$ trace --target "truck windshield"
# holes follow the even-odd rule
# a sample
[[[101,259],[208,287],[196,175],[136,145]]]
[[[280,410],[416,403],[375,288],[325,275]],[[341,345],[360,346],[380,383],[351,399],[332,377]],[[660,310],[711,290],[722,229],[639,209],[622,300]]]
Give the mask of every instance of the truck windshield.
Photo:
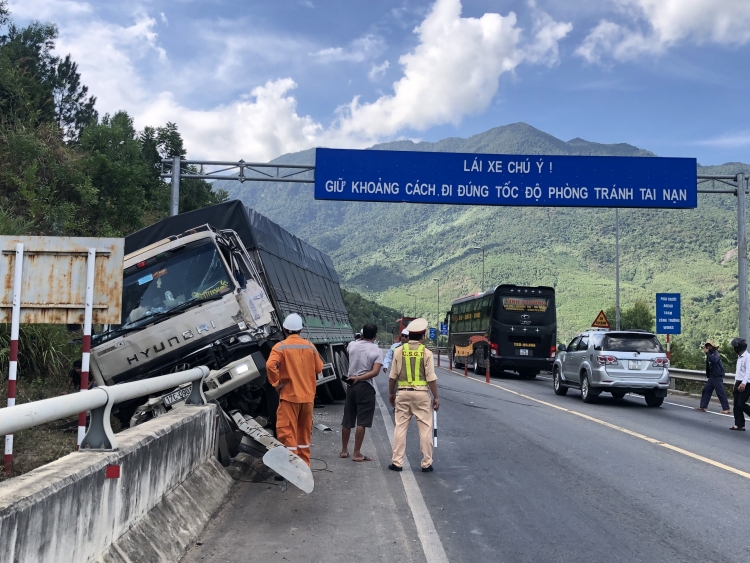
[[[232,290],[232,285],[217,248],[212,242],[201,241],[164,252],[128,268],[124,272],[122,310],[122,323],[118,325],[110,325],[108,331],[97,337],[115,336],[124,330],[147,324],[150,319],[193,301],[197,302],[216,298]]]

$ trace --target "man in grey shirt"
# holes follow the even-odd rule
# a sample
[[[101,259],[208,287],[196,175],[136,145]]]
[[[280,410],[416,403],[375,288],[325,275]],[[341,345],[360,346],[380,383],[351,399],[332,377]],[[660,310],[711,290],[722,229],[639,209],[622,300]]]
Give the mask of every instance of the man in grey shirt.
[[[351,430],[356,427],[354,449],[351,459],[356,462],[372,461],[370,457],[363,455],[360,450],[365,434],[365,429],[371,427],[376,404],[374,383],[373,378],[377,376],[383,363],[383,351],[374,343],[378,328],[373,324],[368,324],[363,327],[361,340],[351,342],[348,348],[349,356],[349,365],[347,381],[347,393],[342,424],[342,450],[340,454],[341,459],[349,457],[348,446]]]

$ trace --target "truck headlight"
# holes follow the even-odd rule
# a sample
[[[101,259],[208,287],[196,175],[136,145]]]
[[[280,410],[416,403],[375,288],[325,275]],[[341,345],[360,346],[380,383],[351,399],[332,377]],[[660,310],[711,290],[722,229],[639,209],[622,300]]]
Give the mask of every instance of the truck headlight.
[[[241,365],[235,367],[235,371],[237,375],[241,375],[249,370],[249,368],[247,364],[239,364]]]
[[[248,343],[252,340],[250,336],[248,335],[243,334],[238,337],[239,342],[244,343]]]

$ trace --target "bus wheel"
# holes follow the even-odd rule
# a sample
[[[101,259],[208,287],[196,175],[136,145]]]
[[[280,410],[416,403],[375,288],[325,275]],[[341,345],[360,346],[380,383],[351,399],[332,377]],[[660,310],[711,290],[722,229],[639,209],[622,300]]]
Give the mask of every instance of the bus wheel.
[[[480,367],[480,357],[475,354],[474,357],[474,373],[478,375],[482,375],[486,374],[486,367]]]

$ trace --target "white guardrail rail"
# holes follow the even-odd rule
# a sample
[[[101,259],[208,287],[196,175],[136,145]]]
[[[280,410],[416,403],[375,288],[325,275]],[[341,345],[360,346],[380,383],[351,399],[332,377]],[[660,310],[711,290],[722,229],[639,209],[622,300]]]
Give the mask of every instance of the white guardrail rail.
[[[130,400],[177,387],[193,381],[191,394],[186,400],[185,405],[206,405],[206,400],[202,390],[202,381],[210,371],[205,365],[188,370],[134,382],[96,388],[68,395],[26,403],[0,409],[0,436],[72,416],[85,411],[91,411],[89,428],[80,446],[80,451],[112,451],[117,449],[117,442],[110,424],[111,409],[114,404]]]

